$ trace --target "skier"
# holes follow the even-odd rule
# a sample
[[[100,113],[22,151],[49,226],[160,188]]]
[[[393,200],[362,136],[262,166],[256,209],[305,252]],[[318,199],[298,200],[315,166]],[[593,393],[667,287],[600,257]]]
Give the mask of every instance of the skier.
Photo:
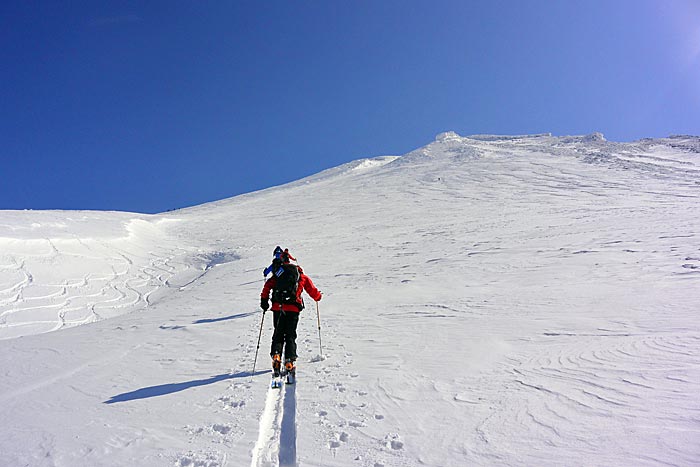
[[[272,291],[272,304],[274,331],[272,339],[271,350],[272,363],[274,376],[278,376],[280,372],[282,352],[284,347],[285,369],[288,374],[295,375],[295,362],[297,358],[296,349],[296,330],[299,318],[299,314],[304,307],[301,291],[306,291],[309,296],[317,302],[321,300],[322,294],[314,285],[311,279],[304,274],[301,267],[290,262],[292,258],[287,249],[273,259],[270,270],[273,274],[265,283],[261,293],[261,308],[266,312],[269,307],[270,292]]]

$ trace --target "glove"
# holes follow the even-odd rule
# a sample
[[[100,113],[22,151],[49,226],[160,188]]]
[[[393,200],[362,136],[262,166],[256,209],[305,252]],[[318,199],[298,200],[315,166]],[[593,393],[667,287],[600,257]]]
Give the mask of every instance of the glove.
[[[261,300],[260,307],[261,307],[263,311],[267,311],[269,307],[269,299],[265,298],[261,298]]]
[[[322,297],[323,296],[321,292],[319,292],[319,295],[317,300],[315,301],[317,302],[321,301]]]

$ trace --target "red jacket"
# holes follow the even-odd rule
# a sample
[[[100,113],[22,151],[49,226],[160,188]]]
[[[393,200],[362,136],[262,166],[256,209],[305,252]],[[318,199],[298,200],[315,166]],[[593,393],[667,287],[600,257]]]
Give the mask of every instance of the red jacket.
[[[314,285],[311,279],[302,272],[301,268],[299,268],[300,275],[296,295],[296,302],[303,305],[301,294],[305,290],[313,300],[320,301],[322,294]],[[300,308],[294,304],[281,304],[273,301],[271,309],[272,311],[299,312]],[[274,275],[266,281],[261,293],[261,299],[270,299],[270,293],[276,284],[276,278]]]

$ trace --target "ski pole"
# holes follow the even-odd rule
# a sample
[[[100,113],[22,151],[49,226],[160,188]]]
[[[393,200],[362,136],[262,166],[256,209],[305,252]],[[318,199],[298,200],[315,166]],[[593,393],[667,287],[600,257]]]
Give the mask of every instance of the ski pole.
[[[318,327],[319,341],[320,353],[321,359],[323,356],[322,347],[321,334],[321,330],[320,315],[318,301],[316,301],[317,317]]]
[[[262,333],[265,314],[266,310],[263,310],[262,318],[260,327],[255,356],[254,362],[253,369],[251,373],[251,380],[253,376],[254,376],[258,353],[260,346],[260,342]]]

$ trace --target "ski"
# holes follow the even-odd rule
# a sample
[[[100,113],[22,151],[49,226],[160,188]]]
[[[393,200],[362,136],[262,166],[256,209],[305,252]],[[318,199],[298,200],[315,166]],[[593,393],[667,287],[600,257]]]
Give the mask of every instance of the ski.
[[[292,370],[286,374],[286,384],[295,384],[296,378],[295,370]]]
[[[278,370],[273,370],[273,372],[271,384],[271,388],[275,389],[276,388],[280,388],[282,385],[282,373]]]

